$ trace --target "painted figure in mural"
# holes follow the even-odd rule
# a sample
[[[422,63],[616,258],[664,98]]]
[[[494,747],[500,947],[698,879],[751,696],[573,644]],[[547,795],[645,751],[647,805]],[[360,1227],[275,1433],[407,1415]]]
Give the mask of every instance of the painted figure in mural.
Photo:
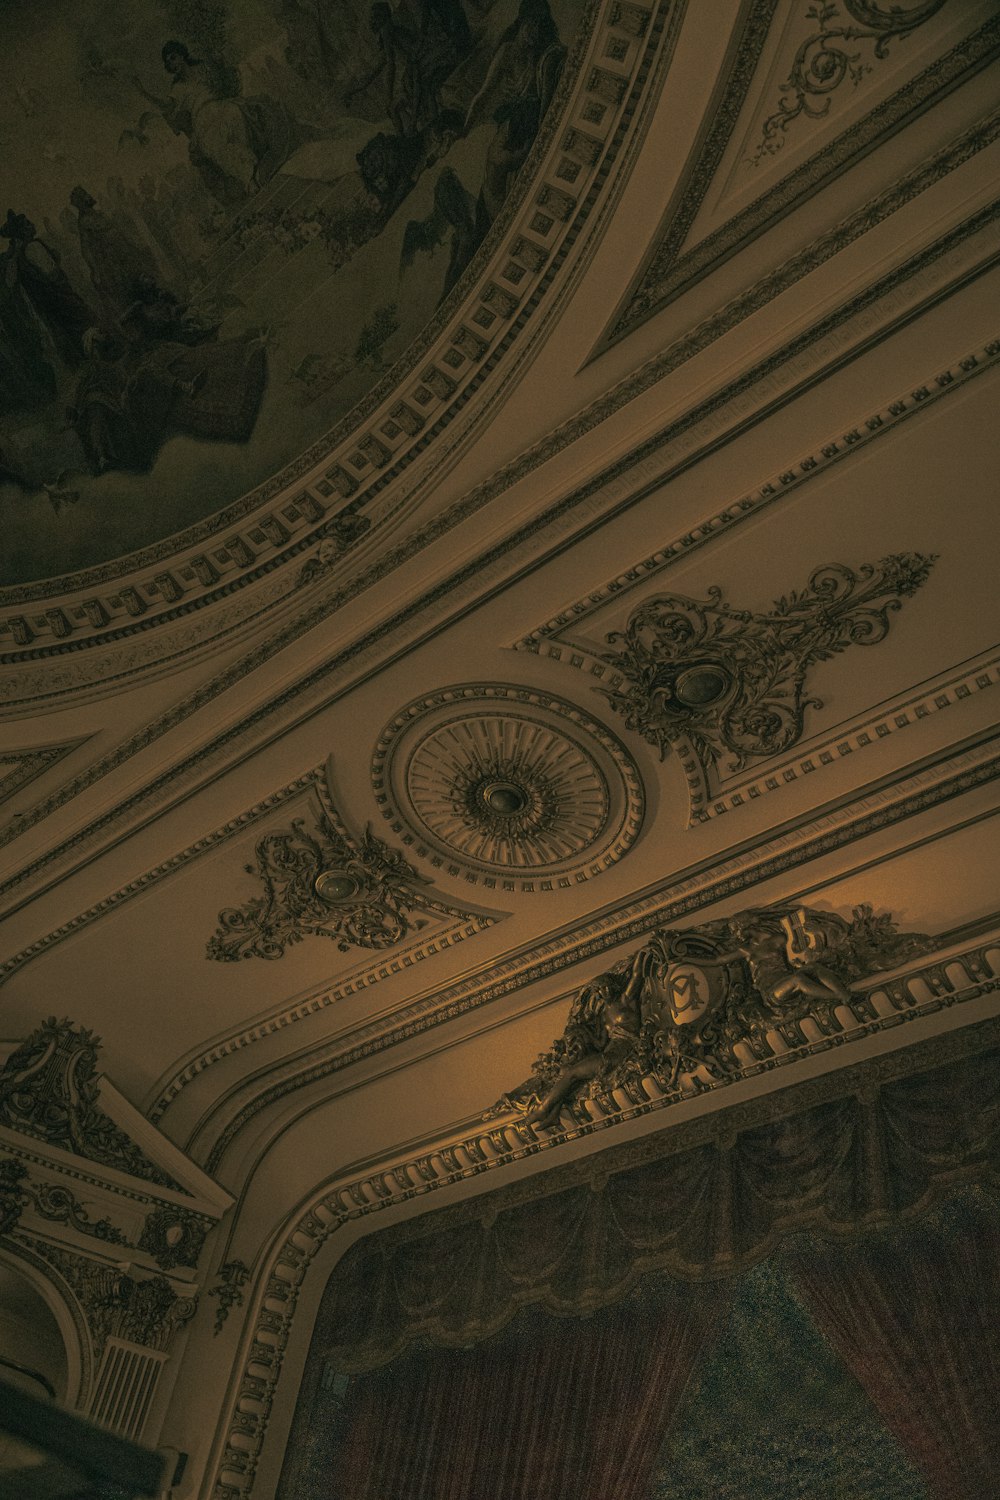
[[[292,69],[308,82],[335,74],[336,60],[331,48],[318,9],[297,0],[280,0],[279,15],[285,31],[286,45],[284,51],[285,60]]]
[[[135,86],[160,112],[173,130],[188,137],[190,158],[211,192],[224,204],[238,203],[257,191],[288,156],[296,143],[287,113],[273,101],[263,96],[247,99],[225,92],[208,63],[193,56],[185,44],[173,39],[162,47],[163,66],[171,78],[171,93],[166,99],[151,93],[136,77]]]
[[[70,196],[70,203],[77,213],[77,228],[82,256],[101,307],[112,320],[120,316],[133,300],[136,281],[144,277],[156,278],[157,269],[152,253],[132,241],[112,218],[98,207],[95,199],[83,186],[76,186]]]
[[[554,1081],[536,1106],[526,1114],[527,1121],[544,1128],[556,1123],[563,1104],[581,1085],[614,1068],[617,1062],[625,1064],[634,1056],[641,1028],[641,999],[644,986],[654,961],[652,953],[645,949],[639,951],[625,972],[614,971],[601,975],[582,991],[574,1001],[566,1029],[556,1045],[558,1068]]]
[[[56,251],[38,238],[35,226],[26,215],[9,210],[0,232],[9,242],[4,268],[8,286],[16,286],[63,364],[70,368],[78,367],[84,359],[83,336],[100,321],[96,314],[75,291],[63,269]]]
[[[378,43],[380,58],[374,70],[343,95],[345,105],[380,80],[386,110],[398,135],[407,137],[417,134],[442,112],[441,88],[468,49],[466,41],[457,47],[444,26],[430,26],[431,14],[425,9],[421,30],[403,23],[384,0],[377,0],[370,11],[370,28]],[[461,36],[461,28],[452,17],[451,30]],[[442,2],[441,8],[448,13],[454,8]]]
[[[378,205],[380,217],[379,227],[388,219],[415,185],[421,173],[436,164],[449,150],[461,131],[461,117],[454,111],[444,110],[416,134],[406,137],[380,132],[369,141],[355,157],[365,188]]]
[[[453,48],[457,57],[462,58],[473,48],[472,32],[461,0],[418,0],[421,34],[425,36],[432,31],[436,22]]]
[[[29,411],[54,399],[57,388],[55,370],[47,358],[41,330],[19,284],[17,264],[11,247],[0,258],[0,412]]]
[[[62,49],[55,12],[74,7],[55,0],[36,30],[46,37],[46,132],[37,135],[37,152],[0,214],[0,408],[3,502],[16,507],[15,487],[43,500],[53,478],[67,472],[95,508],[108,499],[107,472],[143,475],[128,491],[131,536],[166,536],[202,513],[196,445],[173,438],[255,441],[222,483],[226,493],[204,490],[207,508],[288,463],[307,426],[298,408],[305,383],[318,432],[343,417],[358,384],[383,368],[338,321],[338,308],[356,303],[362,332],[392,305],[397,347],[418,336],[429,298],[415,287],[424,254],[434,255],[430,301],[448,296],[468,265],[530,150],[566,54],[556,30],[576,23],[581,0],[213,0],[209,3],[79,0],[82,46]],[[87,566],[115,544],[82,523],[86,504],[55,526],[42,503],[45,567]],[[372,253],[399,259],[407,284],[397,299],[372,274]],[[305,382],[321,327],[333,329],[334,347],[322,350],[323,381]],[[37,42],[19,39],[12,24],[9,42],[22,73]],[[275,377],[267,395],[259,329],[266,322]],[[35,568],[34,551],[20,541],[5,571]],[[396,248],[377,246],[394,215]],[[8,107],[21,129],[16,98]]]
[[[90,469],[97,476],[111,469],[143,473],[151,466],[159,444],[159,431],[155,423],[146,420],[137,407],[131,387],[131,372],[125,360],[126,345],[119,336],[94,328],[86,337],[87,362],[80,375],[72,407],[68,409],[68,415],[78,434]]]
[[[422,122],[420,116],[424,107],[419,59],[421,40],[418,34],[394,18],[390,5],[376,2],[370,10],[370,28],[377,41],[380,54],[378,66],[344,94],[344,102],[349,103],[358,95],[366,92],[377,80],[381,80],[385,108],[398,135],[405,137],[414,134]]]
[[[152,276],[139,276],[131,286],[132,301],[121,317],[121,327],[132,341],[141,344],[152,344],[166,341],[194,346],[216,337],[220,324],[204,321],[178,300],[174,294],[158,285]]]
[[[485,234],[497,216],[510,190],[516,174],[527,158],[537,131],[538,117],[535,99],[509,101],[500,106],[496,113],[497,128],[487,150],[477,208],[477,215],[481,236]]]
[[[534,110],[536,131],[554,94],[567,54],[547,0],[520,0],[517,17],[499,38],[496,51],[482,85],[469,106],[466,117],[466,132],[515,104],[524,103]]]
[[[490,117],[498,126],[488,149],[477,211],[480,234],[484,235],[497,216],[530,149],[557,85],[567,56],[547,0],[520,0],[517,16],[501,36],[487,75],[468,109],[465,124],[466,132]]]
[[[221,441],[245,442],[253,431],[266,380],[265,350],[253,335],[193,348],[168,340],[145,347],[130,345],[124,336],[95,329],[87,337],[88,362],[80,378],[70,415],[93,473],[99,475],[111,469],[140,473],[149,471],[162,444],[171,436],[184,435]]]
[[[412,265],[417,252],[429,254],[443,243],[450,230],[450,253],[442,292],[439,301],[443,301],[462,274],[478,247],[481,237],[477,225],[475,198],[465,189],[453,168],[445,166],[440,173],[434,187],[434,206],[431,214],[424,220],[410,220],[405,229],[401,257],[401,271]]]

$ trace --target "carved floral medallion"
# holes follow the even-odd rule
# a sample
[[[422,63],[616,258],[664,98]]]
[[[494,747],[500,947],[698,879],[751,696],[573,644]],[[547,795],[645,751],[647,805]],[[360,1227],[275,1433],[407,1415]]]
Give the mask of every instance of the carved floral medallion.
[[[642,787],[633,762],[614,737],[582,711],[549,695],[498,685],[453,688],[406,708],[386,729],[376,750],[372,779],[385,816],[420,856],[489,885],[506,875],[505,888],[551,889],[553,881],[535,881],[534,877],[557,875],[563,885],[595,873],[621,856],[636,837],[643,813]]]

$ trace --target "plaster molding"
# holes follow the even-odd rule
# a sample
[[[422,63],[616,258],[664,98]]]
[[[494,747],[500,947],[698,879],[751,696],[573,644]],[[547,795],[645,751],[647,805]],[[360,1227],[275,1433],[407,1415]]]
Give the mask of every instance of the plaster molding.
[[[896,4],[883,10],[868,0],[841,0],[848,15],[842,18],[836,5],[821,6],[807,9],[804,16],[814,22],[809,35],[798,45],[789,66],[787,79],[779,86],[773,112],[766,117],[754,161],[779,150],[794,119],[815,119],[825,117],[833,96],[850,77],[857,85],[863,75],[888,56],[888,46],[895,38],[904,37],[928,22],[941,10],[946,0],[916,0],[909,6]],[[869,42],[871,61],[858,64],[860,55],[847,53],[844,43]]]
[[[126,884],[18,952],[0,965],[0,986],[23,967],[186,866],[190,862],[236,838],[290,802],[307,795],[316,800],[325,815],[344,827],[330,794],[328,785],[329,765],[325,764],[310,770]],[[376,951],[364,966],[339,980],[331,993],[337,1000],[372,985],[388,975],[481,932],[500,919],[500,914],[466,910],[429,893],[421,898],[421,908],[439,924],[409,942],[396,944],[389,953]],[[319,1007],[313,995],[299,1014],[308,1014]],[[284,1004],[280,1005],[278,1026],[287,1023],[288,1013]],[[268,1035],[272,1027],[263,1022],[259,1034]]]
[[[321,770],[317,768],[300,776],[195,842],[176,853],[93,905],[21,952],[22,962],[28,962],[56,942],[79,930],[180,868],[192,857],[215,847],[255,824],[292,798],[300,796],[315,784]],[[4,965],[0,963],[0,984],[8,977]]]
[[[704,809],[704,818],[715,817],[744,805],[871,745],[1000,682],[1000,655],[990,652],[967,669],[937,678],[917,693],[900,694],[893,702],[837,728],[839,732],[809,741],[805,750],[796,756],[773,764],[755,778],[747,778],[722,788],[723,795],[708,802]]]
[[[643,1098],[588,1101],[571,1128],[540,1132],[519,1120],[482,1125],[468,1133],[443,1137],[415,1159],[388,1156],[361,1174],[327,1183],[298,1208],[258,1260],[247,1318],[217,1440],[214,1500],[243,1500],[251,1494],[303,1280],[326,1240],[351,1223],[450,1188],[539,1154],[556,1152],[587,1136],[675,1108],[695,1091],[664,1092],[651,1077],[642,1081]],[[963,1030],[957,1018],[948,1035],[908,1046],[898,1027],[1000,991],[1000,934],[966,947],[940,953],[859,985],[877,1016],[842,1034],[779,1053],[767,1062],[751,1064],[739,1077],[778,1072],[772,1091],[727,1110],[722,1093],[738,1079],[721,1081],[697,1093],[720,1091],[718,1110],[670,1129],[671,1152],[767,1120],[774,1120],[874,1081],[883,1082],[983,1050],[1000,1035],[1000,1020]],[[844,1049],[888,1030],[900,1038],[898,1048],[852,1068]],[[842,1065],[804,1083],[794,1078],[795,1065],[839,1045]],[[629,1159],[643,1160],[650,1149],[663,1153],[664,1143],[645,1136],[629,1143]],[[544,1190],[538,1171],[514,1190],[524,1200]],[[596,1168],[591,1160],[576,1163],[573,1170],[587,1180]],[[606,1177],[609,1163],[603,1148],[596,1174]],[[602,1137],[602,1147],[613,1147],[613,1137]]]
[[[890,632],[890,616],[923,585],[937,558],[905,551],[853,568],[836,561],[813,568],[805,585],[781,595],[765,613],[729,605],[716,585],[704,590],[708,598],[693,599],[683,594],[652,594],[633,609],[621,630],[607,631],[600,657],[608,669],[598,691],[625,720],[625,726],[659,750],[661,761],[673,750],[685,766],[694,820],[729,777],[786,752],[802,740],[807,711],[824,707],[809,691],[809,668],[853,646],[879,644]]]
[[[890,310],[889,326],[881,329],[876,342],[913,318],[914,308],[893,306],[893,301],[912,279],[1000,220],[1000,200],[971,217],[882,278],[859,297],[853,298],[698,406],[560,500],[541,515],[457,571],[414,602],[285,689],[260,708],[156,779],[27,865],[0,886],[0,897],[117,825],[143,803],[164,801],[173,786],[197,766],[210,764],[227,745],[318,687],[328,690],[331,672],[361,658],[419,616],[427,617],[429,631],[441,628],[434,609],[453,600],[486,568],[554,526],[599,503],[603,519],[624,512],[669,476],[660,473],[654,482],[647,477],[650,464],[668,445],[674,447],[744,393],[766,387],[775,374],[819,341],[825,341],[862,311],[884,299]],[[329,604],[324,598],[300,619],[238,660],[32,808],[16,825],[0,830],[0,847],[62,806],[261,665],[328,614]],[[497,479],[474,489],[460,506],[456,522],[474,513],[522,475],[501,471]],[[912,411],[919,410],[919,390],[952,390],[958,382],[950,367],[915,390]],[[987,346],[987,364],[976,354],[957,364],[965,376],[984,368],[1000,353],[1000,339]],[[712,434],[701,448],[677,461],[670,472],[681,472],[725,440]],[[791,397],[786,391],[765,401],[753,420],[760,421]],[[838,367],[871,345],[868,331],[849,355],[834,353],[830,365]],[[524,473],[552,455],[543,443],[524,458]],[[608,507],[602,493],[611,485],[621,494],[631,473],[635,477],[623,496]],[[448,528],[438,520],[426,527],[425,540],[433,539]],[[730,439],[753,424],[744,416],[730,429]],[[1000,250],[992,250],[973,275],[995,263]],[[932,289],[925,305],[933,305],[944,294]],[[741,503],[725,520],[737,521],[744,510]],[[358,582],[358,591],[378,580],[369,576]],[[814,383],[815,374],[800,380],[805,389]],[[336,691],[324,701],[336,701]]]
[[[936,403],[988,369],[1000,367],[1000,336],[989,340],[874,410],[867,409],[848,430],[831,433],[826,442],[774,472],[761,484],[709,516],[697,526],[685,532],[592,589],[512,643],[512,649],[548,654],[563,659],[562,647],[585,655],[585,649],[566,631],[578,628],[611,602],[616,601],[668,570],[693,552],[815,480],[915,416],[933,407]],[[675,471],[667,470],[657,484],[667,483]]]
[[[291,819],[291,830],[269,830],[256,842],[255,865],[245,865],[245,872],[257,876],[258,892],[241,906],[222,908],[215,933],[207,940],[206,957],[223,963],[261,957],[273,961],[306,936],[322,936],[334,940],[343,953],[355,948],[379,952],[398,949],[403,940],[433,919],[452,920],[456,909],[432,896],[426,883],[399,853],[367,830],[357,837],[352,834],[334,802],[324,777],[317,776],[313,784],[308,832],[306,818]]]
[[[352,598],[574,441],[852,243],[1000,137],[1000,111],[977,124],[774,271],[683,336],[580,413],[406,539],[392,547],[360,574],[349,578],[342,566],[335,567],[338,603]],[[273,577],[274,559],[265,566],[273,598],[263,601],[253,589],[239,597],[252,574],[242,574],[223,588],[219,597],[230,597],[226,624],[207,606],[215,595],[200,595],[183,608],[189,622],[170,641],[163,641],[145,584],[140,619],[90,641],[67,639],[51,648],[32,647],[6,659],[23,664],[0,685],[12,698],[49,696],[56,681],[54,696],[73,694],[98,680],[79,646],[129,638],[134,641],[129,653],[113,652],[97,673],[105,684],[156,666],[213,638],[219,628],[230,630],[293,596],[306,547],[318,547],[334,513],[326,507],[310,538],[288,551],[288,559],[296,561],[286,586]],[[442,468],[449,465],[464,435],[440,462],[422,472],[405,502],[410,508],[441,479]],[[309,627],[311,612],[282,631],[282,639],[293,638]],[[53,662],[62,659],[60,672],[24,670],[26,661]],[[309,493],[318,506],[334,492],[330,480],[321,477],[312,488],[326,485],[327,495]],[[371,493],[382,493],[392,477],[392,469],[381,471]],[[869,289],[881,296],[897,278],[892,272]],[[847,315],[872,301],[868,292],[848,304]],[[72,628],[64,601],[54,608],[64,616],[60,631]],[[362,500],[353,493],[345,513],[356,516]],[[502,397],[500,388],[490,392],[489,411],[493,412]],[[480,383],[491,367],[492,354],[484,360],[476,378]],[[49,628],[44,615],[38,615],[33,629]],[[325,569],[313,573],[313,583],[328,576]],[[203,559],[218,574],[220,562]],[[482,401],[475,409],[477,419],[485,414]],[[906,262],[911,268],[926,252]],[[163,620],[181,618],[169,610]]]
[[[68,755],[83,745],[90,736],[82,735],[67,741],[6,750],[0,753],[0,805],[12,798],[22,789],[54,767]]]
[[[71,1370],[68,1400],[82,1408],[88,1403],[93,1387],[95,1367],[95,1352],[88,1320],[77,1289],[73,1284],[66,1267],[61,1267],[45,1254],[49,1247],[23,1233],[5,1238],[2,1251],[19,1270],[22,1264],[29,1266],[34,1274],[33,1280],[44,1282],[51,1298],[57,1298],[60,1311],[64,1313],[68,1326],[63,1335]],[[74,1336],[70,1341],[66,1336],[70,1326]]]
[[[596,355],[631,332],[767,231],[776,227],[797,208],[878,145],[994,59],[1000,49],[1000,21],[992,18],[880,103],[686,252],[681,249],[730,139],[747,92],[737,71],[720,107],[718,119],[679,202],[669,210],[643,268],[595,350]]]
[[[511,684],[469,683],[444,689],[405,706],[385,727],[376,745],[371,772],[376,801],[394,833],[418,856],[453,876],[506,892],[543,893],[587,880],[623,858],[640,833],[646,800],[640,774],[629,752],[613,733],[577,705],[548,693]],[[514,814],[495,813],[485,799],[492,789],[521,798]]]
[[[922,770],[881,788],[867,789],[837,806],[812,812],[752,847],[721,857],[716,854],[654,888],[589,916],[572,928],[549,933],[541,943],[532,943],[491,962],[487,970],[442,988],[430,988],[407,1005],[340,1036],[326,1056],[296,1057],[273,1065],[254,1076],[252,1097],[238,1086],[220,1101],[213,1118],[203,1119],[196,1132],[207,1172],[218,1173],[233,1142],[262,1110],[292,1094],[430,1030],[608,952],[659,927],[669,926],[887,827],[1000,777],[998,742],[994,738],[958,754],[950,753]],[[156,1119],[196,1073],[191,1063],[161,1094],[152,1111]],[[245,1043],[234,1038],[222,1049],[218,1044],[202,1055],[201,1068]]]

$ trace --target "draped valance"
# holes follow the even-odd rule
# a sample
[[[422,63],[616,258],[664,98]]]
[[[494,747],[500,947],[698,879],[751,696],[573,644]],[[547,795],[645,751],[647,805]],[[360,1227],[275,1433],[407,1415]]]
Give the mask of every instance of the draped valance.
[[[978,1029],[983,1052],[932,1067],[933,1049],[921,1045],[906,1061],[880,1059],[711,1117],[687,1132],[681,1127],[439,1212],[358,1242],[337,1266],[325,1292],[312,1347],[330,1367],[352,1374],[390,1360],[417,1336],[448,1347],[473,1343],[503,1328],[519,1307],[533,1302],[558,1313],[586,1312],[616,1301],[645,1271],[660,1270],[686,1281],[726,1276],[762,1258],[788,1233],[807,1228],[839,1238],[859,1227],[917,1215],[957,1183],[973,1180],[994,1188],[1000,1179],[1000,1041],[993,1025]],[[884,1075],[919,1058],[926,1066],[906,1076]]]

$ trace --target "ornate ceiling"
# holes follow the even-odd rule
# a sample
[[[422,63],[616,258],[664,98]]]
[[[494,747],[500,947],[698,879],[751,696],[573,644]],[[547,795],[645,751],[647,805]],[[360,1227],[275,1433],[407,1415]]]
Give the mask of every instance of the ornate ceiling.
[[[994,923],[997,634],[990,483],[999,347],[1000,24],[989,0],[809,5],[799,0],[552,5],[472,4],[425,9],[467,19],[436,103],[464,117],[451,139],[427,138],[394,189],[364,181],[356,156],[375,135],[410,144],[425,130],[427,71],[390,96],[357,87],[382,57],[365,8],[266,3],[196,8],[230,29],[194,35],[189,6],[157,5],[77,8],[58,49],[49,22],[11,6],[3,23],[23,81],[0,124],[20,162],[8,194],[55,251],[77,298],[113,311],[127,243],[159,267],[170,339],[147,329],[119,352],[26,335],[4,343],[64,405],[102,358],[136,387],[169,354],[190,427],[161,424],[143,471],[89,462],[76,418],[38,488],[22,481],[31,454],[54,452],[54,405],[3,407],[0,820],[0,994],[11,1044],[56,1010],[103,1037],[101,1067],[150,1133],[235,1200],[210,1242],[212,1265],[245,1267],[221,1336],[198,1314],[182,1351],[224,1396],[208,1417],[181,1383],[164,1386],[163,1442],[185,1431],[191,1497],[271,1495],[324,1275],[358,1234],[420,1213],[434,1187],[460,1197],[599,1149],[599,1128],[623,1141],[682,1126],[875,1056],[891,1069],[909,1043],[945,1048],[996,1009],[986,944]],[[866,903],[967,968],[860,1011],[835,1043],[818,1030],[755,1072],[524,1138],[483,1135],[482,1113],[520,1084],[566,1022],[571,996],[670,929],[705,926],[769,904],[841,917]],[[462,240],[512,122],[486,107],[522,36],[537,114],[479,238]],[[241,72],[238,93],[202,79],[202,137],[180,119],[161,48],[175,37],[204,70],[216,55]],[[223,367],[235,399],[262,358],[268,373],[246,441],[192,430]],[[165,183],[199,200],[194,245],[171,260]],[[251,151],[221,175],[212,110]],[[331,26],[342,10],[365,12],[349,68]],[[251,1369],[262,1331],[286,1359],[281,1377]],[[108,224],[102,261],[78,222],[99,211]],[[247,280],[217,260],[238,234]],[[299,134],[267,155],[280,117]],[[262,1404],[240,1418],[241,1379]],[[418,5],[393,23],[421,32]]]

